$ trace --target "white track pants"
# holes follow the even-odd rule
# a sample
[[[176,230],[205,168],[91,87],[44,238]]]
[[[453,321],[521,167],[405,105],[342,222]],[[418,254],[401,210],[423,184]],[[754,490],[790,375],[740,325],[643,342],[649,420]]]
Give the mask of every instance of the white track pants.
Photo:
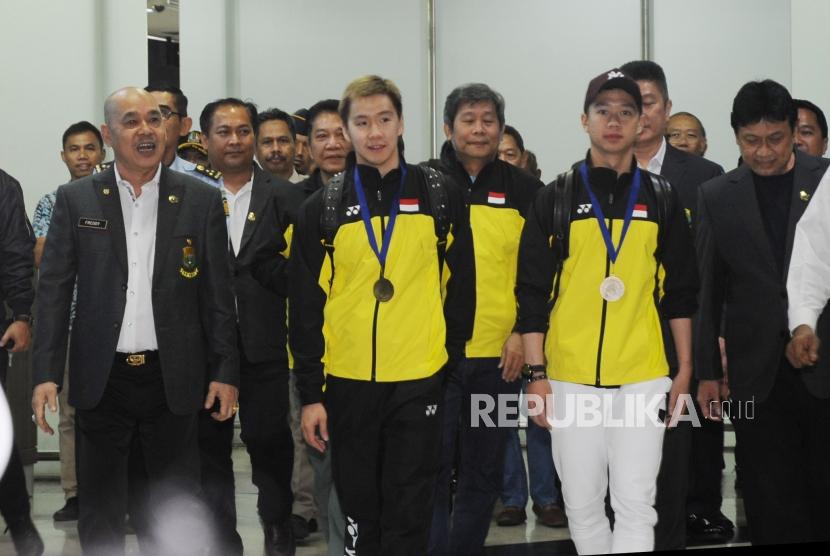
[[[657,518],[654,502],[665,427],[658,417],[658,410],[666,410],[666,395],[672,383],[667,376],[656,379],[627,385],[614,390],[552,380],[554,411],[552,435],[553,458],[562,483],[562,490],[572,538],[579,554],[593,554],[650,551],[654,549],[654,528]],[[615,514],[615,524],[613,534],[606,516],[604,502],[610,481],[611,504]]]

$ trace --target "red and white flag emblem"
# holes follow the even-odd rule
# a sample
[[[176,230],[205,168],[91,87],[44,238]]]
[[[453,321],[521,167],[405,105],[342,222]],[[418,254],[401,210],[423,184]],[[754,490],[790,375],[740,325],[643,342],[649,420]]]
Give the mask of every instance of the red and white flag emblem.
[[[419,211],[419,202],[417,198],[412,198],[406,199],[402,198],[400,201],[399,208],[401,212],[408,212],[413,213]]]
[[[488,204],[505,205],[505,193],[493,192],[488,192]]]
[[[632,217],[639,218],[648,218],[648,209],[647,205],[643,204],[635,204],[632,213]]]

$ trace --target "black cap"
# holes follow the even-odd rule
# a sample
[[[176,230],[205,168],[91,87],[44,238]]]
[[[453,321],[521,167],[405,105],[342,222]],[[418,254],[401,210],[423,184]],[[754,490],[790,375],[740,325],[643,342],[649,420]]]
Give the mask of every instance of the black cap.
[[[296,111],[292,116],[294,123],[295,130],[296,134],[308,136],[308,125],[307,121],[309,113],[309,110],[304,108]]]
[[[590,81],[586,94],[584,105],[584,112],[587,114],[590,105],[602,91],[613,89],[619,89],[624,91],[632,96],[639,111],[642,112],[642,98],[638,84],[619,69],[615,68],[602,73]]]

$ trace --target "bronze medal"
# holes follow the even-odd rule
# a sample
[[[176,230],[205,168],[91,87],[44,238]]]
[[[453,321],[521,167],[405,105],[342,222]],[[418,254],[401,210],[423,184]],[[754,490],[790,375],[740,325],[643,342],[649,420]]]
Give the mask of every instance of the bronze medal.
[[[380,302],[387,302],[391,300],[394,295],[394,287],[390,280],[382,276],[374,283],[373,289],[373,293],[376,299]]]

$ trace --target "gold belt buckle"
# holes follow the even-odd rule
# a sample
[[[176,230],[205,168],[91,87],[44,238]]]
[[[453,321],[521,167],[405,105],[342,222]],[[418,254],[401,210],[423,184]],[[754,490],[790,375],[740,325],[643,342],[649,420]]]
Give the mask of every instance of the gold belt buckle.
[[[129,354],[126,359],[126,363],[131,366],[141,366],[145,364],[145,354]]]

